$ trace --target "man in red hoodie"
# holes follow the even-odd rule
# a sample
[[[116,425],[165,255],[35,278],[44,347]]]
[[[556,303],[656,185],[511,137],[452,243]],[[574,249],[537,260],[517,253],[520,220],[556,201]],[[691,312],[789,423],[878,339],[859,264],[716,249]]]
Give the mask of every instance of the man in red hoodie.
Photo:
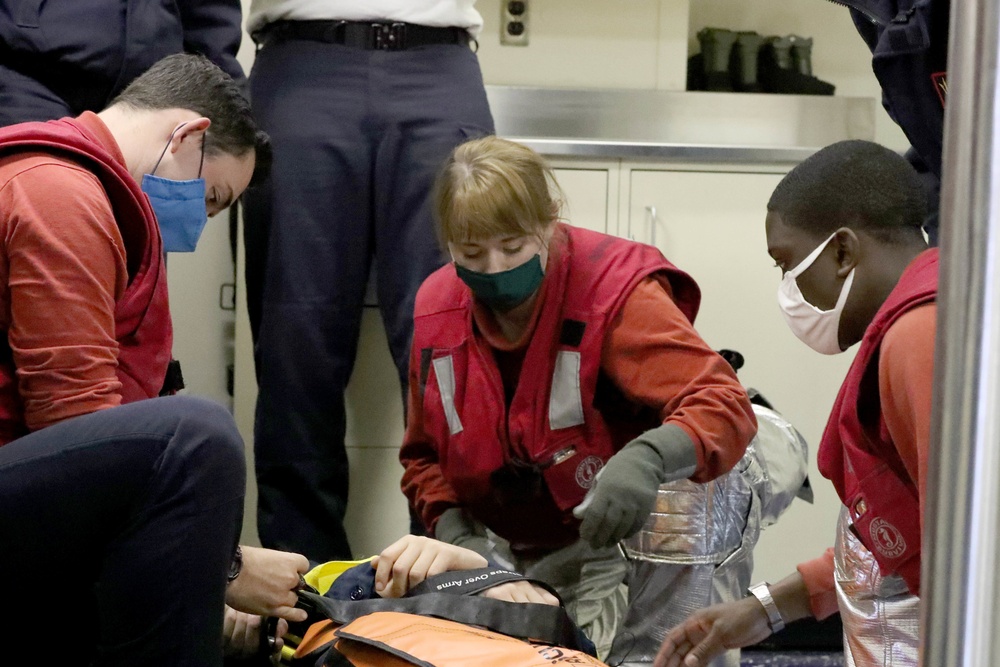
[[[918,658],[921,526],[929,445],[936,311],[938,252],[927,248],[921,229],[925,201],[918,175],[901,156],[870,142],[846,141],[825,148],[792,170],[771,195],[766,222],[768,250],[783,274],[777,300],[790,327],[801,340],[820,353],[834,354],[861,343],[832,411],[818,453],[819,470],[832,481],[844,505],[837,528],[836,546],[773,586],[766,583],[751,587],[748,598],[698,611],[667,635],[656,661],[657,667],[702,665],[723,650],[755,644],[791,621],[811,616],[821,619],[839,610],[844,624],[848,665],[916,665]]]
[[[236,547],[245,487],[244,447],[230,415],[222,406],[189,397],[156,397],[174,390],[168,371],[172,338],[163,251],[192,250],[208,216],[228,206],[244,190],[267,153],[266,135],[258,132],[236,82],[202,56],[176,55],[160,61],[137,79],[104,111],[43,123],[25,123],[0,130],[0,436],[0,634],[51,655],[60,654],[83,665],[214,665],[222,663],[223,601],[245,612],[303,620],[294,591],[309,563],[300,555]]]

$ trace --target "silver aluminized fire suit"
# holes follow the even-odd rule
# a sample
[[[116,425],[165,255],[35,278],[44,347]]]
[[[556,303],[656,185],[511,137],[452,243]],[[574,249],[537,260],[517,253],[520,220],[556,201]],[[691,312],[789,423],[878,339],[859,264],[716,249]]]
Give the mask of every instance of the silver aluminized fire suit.
[[[753,550],[762,528],[774,523],[797,495],[811,501],[811,489],[804,485],[808,467],[808,446],[796,429],[776,411],[754,404],[759,430],[740,462],[728,474],[703,485],[686,479],[662,485],[659,491],[655,509],[640,532],[623,543],[630,562],[628,611],[619,627],[607,662],[612,665],[646,665],[652,662],[667,631],[703,607],[744,597],[753,571]],[[739,651],[731,651],[713,661],[713,666],[739,666]]]

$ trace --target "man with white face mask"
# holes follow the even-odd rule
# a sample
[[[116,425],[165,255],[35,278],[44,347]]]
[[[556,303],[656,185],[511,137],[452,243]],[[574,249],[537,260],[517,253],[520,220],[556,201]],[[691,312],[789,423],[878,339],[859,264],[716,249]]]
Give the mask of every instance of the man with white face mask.
[[[916,665],[918,658],[921,527],[930,428],[938,259],[937,249],[928,249],[920,229],[926,199],[918,175],[902,157],[874,143],[848,140],[825,148],[792,170],[776,188],[767,207],[766,230],[768,251],[784,274],[778,293],[779,306],[795,336],[820,353],[833,354],[862,343],[834,404],[818,453],[819,470],[833,482],[844,505],[837,528],[836,545],[819,558],[799,565],[796,573],[771,586],[766,583],[751,587],[748,598],[698,611],[667,635],[656,661],[657,667],[702,665],[723,650],[754,644],[795,620],[811,616],[821,619],[839,610],[844,624],[845,665]]]

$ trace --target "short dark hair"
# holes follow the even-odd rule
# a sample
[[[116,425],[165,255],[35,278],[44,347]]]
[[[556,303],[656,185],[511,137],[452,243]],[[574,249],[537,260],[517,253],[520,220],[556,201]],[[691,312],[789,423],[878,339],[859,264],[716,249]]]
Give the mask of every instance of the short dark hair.
[[[876,143],[859,140],[849,140],[835,143],[818,151],[791,170],[775,189],[766,208],[780,215],[783,223],[825,236],[844,226],[862,230],[879,240],[890,244],[915,239],[927,214],[927,195],[919,175],[908,161],[900,155]]]
[[[265,176],[271,161],[271,150],[268,135],[257,128],[249,104],[238,83],[204,56],[193,54],[174,54],[160,60],[129,84],[112,102],[141,110],[157,110],[175,108],[187,109],[210,119],[212,124],[205,136],[205,151],[210,155],[227,154],[242,158],[251,149],[255,150],[255,169],[253,180],[258,182]]]

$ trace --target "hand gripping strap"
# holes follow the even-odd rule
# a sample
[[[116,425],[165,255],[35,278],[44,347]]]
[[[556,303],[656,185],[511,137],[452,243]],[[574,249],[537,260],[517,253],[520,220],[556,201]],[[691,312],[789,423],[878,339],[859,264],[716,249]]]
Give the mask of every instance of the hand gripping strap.
[[[525,580],[542,588],[553,594],[561,603],[561,599],[557,592],[546,583],[536,579],[529,579],[519,573],[496,567],[486,567],[472,570],[451,571],[430,577],[408,591],[405,597],[410,597],[432,593],[445,593],[457,595],[476,595],[483,591],[508,582]]]

